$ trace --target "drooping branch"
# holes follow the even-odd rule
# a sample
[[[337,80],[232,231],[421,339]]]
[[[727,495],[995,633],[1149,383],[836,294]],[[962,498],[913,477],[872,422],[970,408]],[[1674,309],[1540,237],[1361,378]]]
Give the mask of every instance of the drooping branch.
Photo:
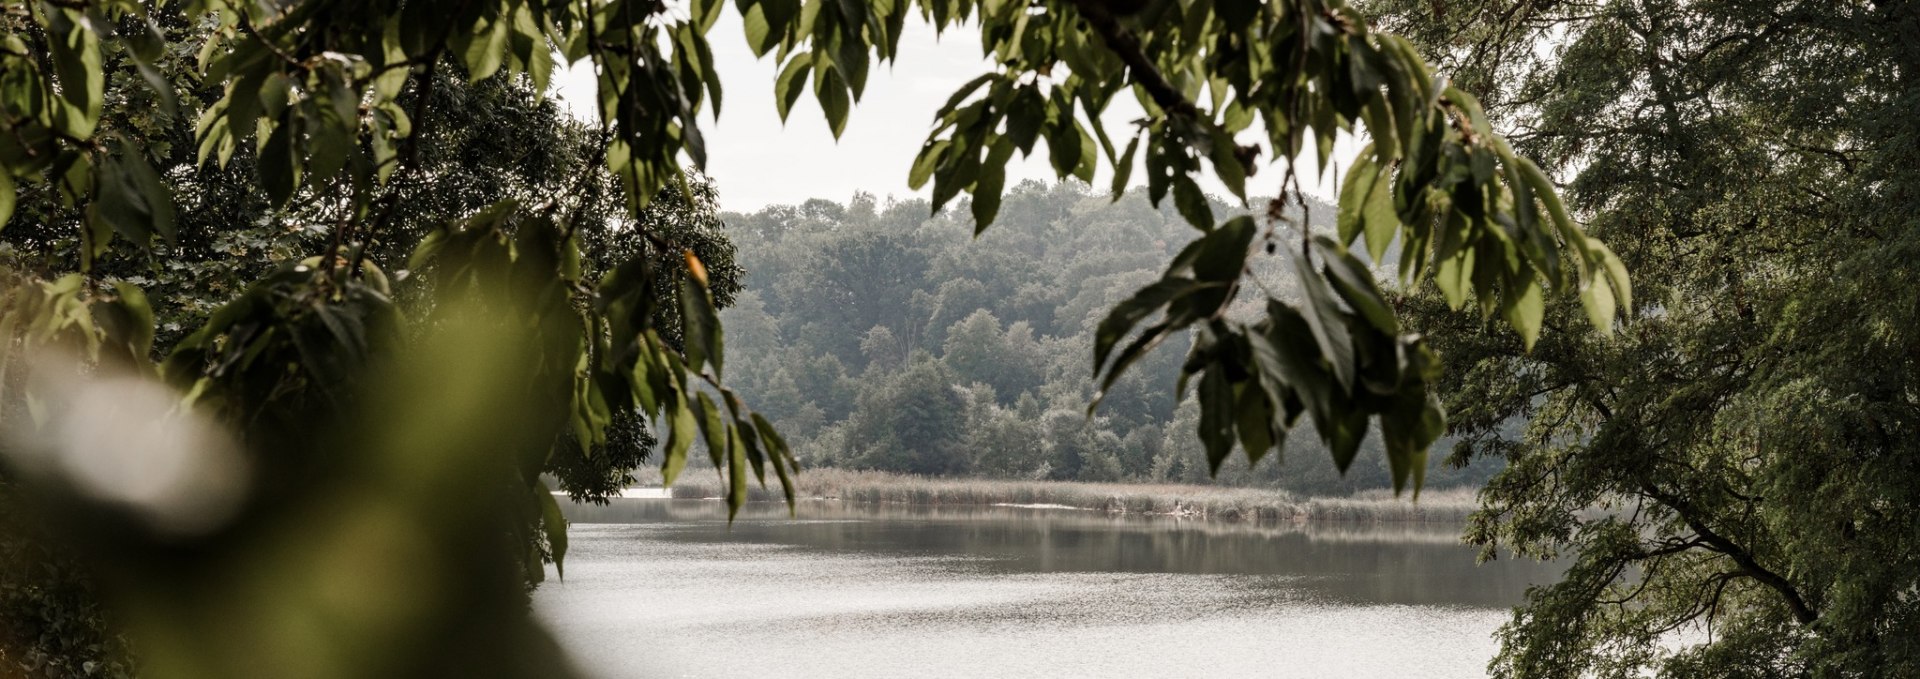
[[[1134,79],[1162,109],[1170,113],[1198,118],[1203,117],[1199,109],[1171,84],[1148,57],[1138,39],[1119,22],[1102,0],[1074,0],[1075,6],[1091,28],[1100,35],[1108,48],[1126,64]]]
[[[1749,550],[1712,530],[1699,517],[1689,502],[1678,495],[1663,492],[1646,479],[1640,479],[1642,493],[1674,510],[1704,544],[1732,560],[1744,574],[1774,590],[1782,597],[1797,621],[1807,625],[1818,619],[1819,614],[1788,579],[1761,565]]]

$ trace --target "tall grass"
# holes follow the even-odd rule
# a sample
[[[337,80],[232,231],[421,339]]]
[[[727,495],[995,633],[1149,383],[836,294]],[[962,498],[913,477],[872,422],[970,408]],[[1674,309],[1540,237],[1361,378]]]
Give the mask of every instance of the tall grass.
[[[1233,521],[1290,522],[1325,521],[1364,522],[1461,522],[1478,507],[1472,491],[1467,489],[1428,490],[1415,501],[1409,493],[1397,498],[1387,491],[1371,491],[1348,497],[1303,497],[1277,490],[1170,484],[1137,484],[935,478],[881,472],[832,469],[809,469],[795,477],[795,494],[801,498],[837,499],[857,503],[892,503],[918,505],[1047,505],[1120,514],[1161,515]],[[721,497],[726,490],[720,479],[692,470],[671,488],[673,498],[691,499]],[[767,488],[752,487],[749,498],[754,501],[782,501],[780,486],[771,483]]]

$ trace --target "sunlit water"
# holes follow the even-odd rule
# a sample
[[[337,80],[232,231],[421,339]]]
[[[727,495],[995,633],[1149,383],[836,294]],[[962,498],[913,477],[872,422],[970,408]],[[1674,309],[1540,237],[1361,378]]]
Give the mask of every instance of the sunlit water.
[[[564,580],[551,580],[535,594],[536,608],[587,673],[605,678],[662,677],[1479,677],[1496,646],[1490,637],[1529,584],[1552,578],[1553,567],[1506,559],[1475,567],[1474,549],[1460,544],[1449,529],[1396,526],[1265,527],[1162,519],[1117,519],[1091,512],[1000,507],[959,509],[849,506],[834,502],[802,503],[798,518],[787,518],[784,506],[752,506],[729,528],[718,502],[626,499],[608,507],[576,507]]]

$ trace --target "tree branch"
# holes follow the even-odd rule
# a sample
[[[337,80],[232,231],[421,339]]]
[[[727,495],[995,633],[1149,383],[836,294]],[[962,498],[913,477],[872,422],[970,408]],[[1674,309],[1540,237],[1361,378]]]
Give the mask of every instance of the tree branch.
[[[1694,511],[1691,504],[1677,495],[1662,492],[1646,479],[1640,479],[1639,484],[1647,496],[1672,508],[1698,536],[1699,540],[1731,559],[1744,573],[1779,593],[1785,601],[1797,621],[1808,625],[1818,619],[1819,613],[1810,606],[1791,581],[1761,565],[1751,552],[1707,527]]]
[[[1074,4],[1082,16],[1113,52],[1126,64],[1134,79],[1162,109],[1174,114],[1204,118],[1198,108],[1173,86],[1146,55],[1138,39],[1111,14],[1102,0],[1074,0]]]

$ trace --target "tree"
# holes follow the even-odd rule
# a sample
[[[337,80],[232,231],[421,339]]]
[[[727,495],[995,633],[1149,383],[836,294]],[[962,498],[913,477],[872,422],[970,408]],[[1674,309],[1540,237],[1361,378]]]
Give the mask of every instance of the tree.
[[[1920,663],[1920,567],[1914,546],[1917,500],[1915,332],[1916,157],[1920,12],[1909,2],[1728,2],[1494,2],[1437,13],[1426,2],[1385,2],[1375,5],[1516,129],[1515,146],[1565,177],[1569,202],[1598,234],[1617,244],[1646,296],[1629,332],[1611,341],[1558,332],[1532,348],[1480,332],[1424,296],[1405,306],[1450,360],[1444,384],[1460,441],[1455,459],[1504,458],[1469,536],[1487,548],[1570,560],[1565,578],[1535,591],[1501,634],[1502,652],[1491,668],[1497,676],[1912,676]],[[1574,311],[1550,303],[1545,318],[1550,327],[1573,322]],[[1670,643],[1675,629],[1689,633],[1684,646]]]
[[[902,358],[907,348],[916,345],[920,329],[907,321],[912,315],[907,301],[891,293],[918,283],[927,268],[923,255],[909,245],[906,235],[870,227],[851,227],[817,235],[818,244],[806,250],[810,258],[799,269],[798,286],[780,286],[785,308],[802,315],[810,321],[795,336],[806,337],[814,345],[829,347],[842,362],[863,365],[866,346],[860,333],[882,327],[889,329],[889,340],[899,345],[886,351],[895,362]]]
[[[858,442],[858,448],[849,448],[846,457],[859,467],[923,475],[950,475],[965,472],[972,461],[961,449],[967,430],[966,403],[955,387],[953,375],[941,364],[922,354],[900,371],[868,381],[860,395],[854,416],[848,420],[847,434],[849,442]]]
[[[6,134],[0,134],[0,225],[20,219],[63,230],[74,268],[32,273],[8,287],[7,321],[29,331],[8,344],[82,346],[84,356],[169,381],[174,399],[242,426],[249,447],[266,437],[315,449],[341,441],[343,462],[311,477],[292,466],[261,472],[287,491],[242,523],[289,532],[299,507],[341,487],[369,489],[375,509],[426,527],[431,564],[465,549],[510,552],[498,538],[539,524],[557,557],[565,532],[536,472],[564,435],[589,452],[618,432],[615,414],[635,410],[668,423],[662,472],[675,479],[698,436],[728,479],[731,509],[744,503],[749,476],[788,482],[794,458],[777,431],[728,388],[712,273],[695,250],[643,222],[647,208],[672,191],[699,204],[688,170],[706,159],[698,115],[723,93],[705,41],[724,3],[697,0],[681,15],[656,0],[344,3],[316,0],[273,6],[212,0],[162,6],[126,0],[9,5],[0,76]],[[1011,153],[1033,154],[1040,140],[1060,177],[1091,178],[1104,157],[1123,186],[1143,144],[1152,202],[1168,198],[1203,237],[1174,257],[1163,277],[1122,303],[1096,328],[1093,369],[1108,385],[1158,343],[1192,329],[1196,347],[1181,376],[1199,378],[1199,433],[1214,468],[1239,444],[1256,460],[1307,415],[1343,469],[1376,416],[1397,483],[1414,482],[1445,420],[1430,387],[1439,365],[1416,334],[1405,333],[1369,273],[1345,249],[1364,234],[1376,257],[1398,236],[1405,282],[1435,281],[1451,303],[1499,313],[1531,345],[1546,292],[1578,289],[1594,325],[1605,331],[1632,300],[1620,261],[1572,223],[1545,175],[1492,132],[1472,97],[1435,77],[1406,41],[1373,31],[1339,0],[1110,4],[1089,0],[1013,3],[888,0],[803,7],[796,0],[739,2],[752,48],[782,61],[775,87],[783,114],[808,83],[838,134],[874,60],[892,61],[909,15],[917,12],[943,30],[974,23],[998,65],[943,106],[910,179],[933,187],[935,211],[964,191],[980,229],[998,214]],[[647,244],[603,273],[582,264],[598,220],[588,172],[575,190],[495,202],[400,246],[436,304],[418,334],[407,331],[377,259],[423,174],[419,149],[443,63],[473,81],[522,76],[543,91],[558,47],[566,62],[591,61],[598,76],[602,125],[595,146],[625,201],[621,220]],[[178,239],[176,197],[155,169],[155,158],[190,148],[195,162],[244,171],[248,150],[267,206],[324,205],[330,223],[325,246],[254,280],[151,365],[152,311],[137,283],[102,279],[118,241],[142,253]],[[1193,177],[1210,170],[1243,202],[1261,151],[1285,160],[1318,148],[1365,117],[1380,137],[1348,177],[1339,237],[1284,242],[1283,202],[1220,222]],[[532,623],[509,614],[499,626],[428,610],[435,634],[354,635],[364,653],[328,655],[315,646],[303,668],[346,656],[340,675],[424,673],[435,654],[499,674],[540,672],[513,651],[544,648]],[[207,560],[187,556],[177,564],[201,598],[132,601],[151,639],[268,636],[233,648],[273,648],[274,628],[209,614],[235,599]],[[1299,306],[1268,297],[1258,320],[1227,318],[1250,262],[1285,247],[1308,294]],[[160,644],[157,676],[245,675],[242,656]],[[107,98],[191,52],[207,98],[181,97],[160,82],[149,99]],[[525,571],[486,561],[449,581],[477,593],[476,610],[509,611],[501,586]],[[191,139],[158,139],[119,116],[146,103],[179,107],[196,122]],[[1100,115],[1122,89],[1141,96],[1148,116],[1118,145]],[[57,196],[67,217],[14,213],[20,187]],[[137,592],[153,575],[118,569],[108,581]],[[206,543],[239,549],[244,531],[231,525]],[[442,509],[417,498],[464,490],[473,495]],[[93,545],[120,555],[158,546],[136,540]],[[430,396],[437,377],[461,386],[445,404]],[[288,590],[321,592],[324,574],[306,575]],[[446,464],[455,451],[473,451],[472,469]],[[1288,159],[1280,189],[1298,199]],[[660,323],[677,315],[682,335]]]

